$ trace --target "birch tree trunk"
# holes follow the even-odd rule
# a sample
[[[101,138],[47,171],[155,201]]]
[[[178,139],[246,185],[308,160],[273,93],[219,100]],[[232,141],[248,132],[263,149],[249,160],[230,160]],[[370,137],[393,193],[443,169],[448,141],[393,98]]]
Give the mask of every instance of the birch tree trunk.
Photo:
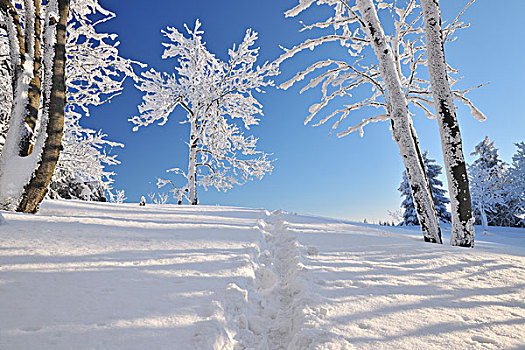
[[[422,0],[423,13],[425,24],[428,66],[432,90],[441,139],[451,204],[452,229],[451,234],[451,245],[467,247],[474,247],[474,219],[472,215],[471,199],[459,125],[448,80],[447,69],[445,58],[443,36],[439,0]]]
[[[483,231],[486,232],[488,231],[488,222],[487,215],[484,208],[483,204],[480,203],[479,208],[480,213],[482,221]]]
[[[0,8],[7,20],[6,29],[10,38],[15,40],[9,40],[13,70],[13,84],[14,98],[11,116],[13,131],[12,136],[16,135],[17,141],[11,143],[14,147],[6,152],[16,154],[22,157],[29,155],[32,149],[31,142],[37,121],[41,95],[40,91],[41,79],[41,47],[40,43],[41,23],[40,15],[41,9],[41,0],[25,0],[26,15],[23,31],[20,20],[16,9],[9,0],[0,0]]]
[[[189,159],[187,179],[188,183],[188,196],[189,204],[194,205],[198,205],[197,191],[196,174],[197,168],[196,164],[197,160],[197,147],[196,124],[196,120],[191,120],[190,141]]]
[[[7,210],[15,210],[23,191],[23,187],[28,180],[29,174],[22,170],[21,145],[21,137],[26,133],[26,128],[24,120],[26,115],[26,109],[28,102],[28,96],[29,84],[31,80],[33,68],[30,62],[25,62],[31,57],[26,54],[26,45],[18,11],[9,0],[0,0],[0,9],[4,16],[9,45],[12,79],[13,101],[10,113],[9,126],[4,146],[0,155],[0,207]]]
[[[3,158],[10,158],[15,155],[19,155],[19,142],[20,136],[26,128],[24,124],[25,105],[27,102],[27,96],[29,87],[30,73],[26,64],[27,55],[26,54],[26,46],[19,16],[16,9],[9,0],[0,0],[0,9],[4,15],[7,34],[9,38],[10,59],[12,68],[12,77],[13,101],[9,121],[9,127],[4,147],[2,151]]]
[[[34,13],[34,16],[26,16],[25,31],[25,51],[30,58],[33,64],[33,76],[29,85],[28,94],[28,99],[24,119],[25,125],[24,132],[20,140],[20,146],[19,155],[23,157],[32,153],[32,140],[36,127],[40,105],[41,93],[41,67],[42,63],[41,50],[41,37],[40,35],[42,28],[40,15],[41,11],[41,0],[25,0],[26,12]]]
[[[29,213],[36,213],[39,205],[44,198],[58,160],[59,155],[61,148],[61,143],[64,127],[64,118],[66,99],[65,70],[66,56],[66,33],[69,10],[69,0],[58,0],[58,23],[55,24],[55,33],[54,56],[52,60],[50,93],[48,98],[44,93],[44,114],[48,114],[47,126],[45,131],[46,137],[38,166],[31,179],[24,189],[24,193],[21,201],[18,206],[17,211]]]
[[[440,227],[431,193],[429,181],[424,170],[423,158],[419,149],[418,140],[409,115],[408,104],[402,88],[391,47],[388,44],[377,14],[375,6],[372,0],[357,0],[356,2],[362,16],[364,29],[369,37],[379,62],[381,78],[385,81],[387,91],[389,98],[389,112],[391,119],[392,130],[394,138],[399,148],[407,174],[414,200],[414,204],[425,241],[442,244]]]

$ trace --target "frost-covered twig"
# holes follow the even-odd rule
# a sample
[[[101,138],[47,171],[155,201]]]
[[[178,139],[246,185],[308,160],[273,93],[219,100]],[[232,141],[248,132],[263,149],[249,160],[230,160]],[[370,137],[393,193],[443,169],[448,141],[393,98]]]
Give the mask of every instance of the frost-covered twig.
[[[322,35],[316,38],[310,38],[290,49],[284,49],[284,53],[274,62],[280,64],[302,51],[315,48],[328,42],[339,41],[344,48],[348,50],[351,59],[344,62],[330,59],[319,61],[298,72],[295,76],[279,85],[283,89],[287,89],[303,80],[309,75],[317,74],[300,90],[300,92],[322,85],[322,99],[310,107],[310,113],[305,120],[306,124],[323,112],[324,108],[342,98],[346,99],[367,94],[374,100],[375,104],[359,104],[360,100],[356,100],[353,111],[356,112],[361,109],[381,109],[380,113],[389,115],[388,98],[385,93],[385,83],[379,76],[377,64],[369,59],[372,49],[371,42],[364,31],[364,25],[358,8],[352,1],[334,0],[307,1],[299,1],[297,6],[286,12],[287,17],[297,16],[315,3],[319,5],[327,5],[333,8],[333,16],[323,21],[303,25],[302,31],[313,29],[331,29],[330,34]],[[436,117],[429,111],[433,104],[433,99],[430,90],[430,83],[424,70],[427,64],[423,15],[419,2],[415,0],[399,1],[379,0],[377,4],[379,11],[387,11],[394,24],[394,30],[387,37],[388,43],[392,50],[398,75],[409,103],[423,111],[425,116],[432,118]],[[455,97],[471,109],[472,115],[482,121],[483,115],[465,95],[473,88],[455,91]],[[459,21],[461,14],[472,4],[471,0],[454,21],[445,27],[446,41],[450,41],[455,31],[467,27]],[[335,121],[331,131],[340,126],[352,113],[340,114],[342,118]],[[339,113],[330,112],[313,126],[324,124]],[[447,66],[451,81],[456,80],[452,77],[459,72],[454,68]],[[363,131],[358,125],[345,127],[346,131]],[[338,132],[339,137],[346,136],[350,132]],[[375,113],[367,110],[366,114]]]

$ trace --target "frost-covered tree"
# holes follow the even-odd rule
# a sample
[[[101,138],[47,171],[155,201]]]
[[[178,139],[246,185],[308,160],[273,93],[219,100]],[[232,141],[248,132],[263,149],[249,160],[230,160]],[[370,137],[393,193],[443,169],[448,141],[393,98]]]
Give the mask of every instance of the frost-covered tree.
[[[10,75],[13,93],[9,127],[0,158],[0,205],[7,209],[29,212],[35,212],[44,195],[51,179],[59,154],[63,129],[66,90],[65,81],[65,61],[66,29],[70,6],[70,0],[50,0],[43,8],[40,0],[13,1],[3,0],[0,3],[0,14],[6,33],[10,56]],[[41,130],[38,134],[34,133],[37,127]],[[33,135],[37,135],[35,141],[31,143]],[[39,107],[42,98],[42,109]]]
[[[280,87],[287,88],[311,74],[318,73],[301,91],[321,85],[323,95],[320,103],[312,105],[305,123],[308,123],[328,105],[334,105],[337,99],[348,101],[342,108],[332,108],[316,125],[321,125],[335,117],[332,130],[336,129],[355,111],[360,110],[372,115],[338,133],[340,137],[358,130],[362,136],[364,126],[377,121],[390,121],[394,139],[397,143],[414,193],[416,208],[425,240],[441,241],[439,227],[430,193],[429,184],[424,175],[422,158],[408,106],[422,110],[428,118],[436,118],[432,112],[433,100],[426,72],[420,72],[427,64],[422,10],[418,1],[414,0],[391,1],[381,0],[375,2],[371,0],[300,0],[298,5],[287,12],[286,16],[296,16],[314,4],[331,6],[333,14],[328,19],[304,26],[303,31],[314,29],[316,33],[324,33],[313,39],[309,39],[297,46],[286,51],[279,61],[289,58],[301,51],[331,42],[339,42],[348,53],[346,60],[325,59],[315,63],[299,73]],[[455,97],[470,107],[475,117],[484,118],[465,95],[470,89],[453,91]],[[466,26],[457,20],[444,29],[447,34],[445,41],[452,40],[454,31]],[[378,10],[382,12],[382,19],[386,18],[384,27],[378,17]],[[458,72],[449,67],[449,74]],[[371,60],[375,54],[376,60]]]
[[[525,142],[521,142],[514,145],[518,148],[512,158],[512,162],[508,170],[507,183],[507,189],[505,197],[505,202],[508,212],[505,216],[506,220],[503,224],[507,223],[512,226],[517,225],[525,226]]]
[[[106,170],[106,165],[116,165],[120,163],[115,156],[107,152],[113,147],[122,147],[122,144],[106,140],[103,133],[81,127],[78,123],[74,125],[68,125],[68,118],[66,118],[65,132],[62,140],[63,148],[49,187],[48,197],[54,199],[58,198],[65,199],[77,199],[91,201],[107,201],[108,194],[112,191],[113,177],[114,173]]]
[[[116,190],[113,192],[109,192],[109,200],[110,202],[119,204],[124,203],[127,198],[124,190]]]
[[[140,63],[121,57],[118,48],[119,42],[116,34],[101,32],[97,26],[116,17],[116,14],[105,9],[95,1],[88,7],[89,2],[79,7],[80,2],[73,2],[73,10],[68,23],[68,38],[66,50],[67,63],[66,68],[67,100],[65,115],[65,123],[61,154],[52,180],[50,196],[63,198],[58,190],[54,192],[53,188],[64,188],[69,185],[70,191],[65,195],[67,197],[89,200],[105,200],[107,196],[114,197],[112,183],[114,173],[106,170],[106,166],[120,163],[111,152],[112,148],[123,147],[123,144],[107,140],[104,132],[86,128],[81,125],[81,118],[89,116],[91,108],[107,102],[122,92],[124,81],[128,78],[136,79],[132,64],[140,65]]]
[[[462,144],[461,135],[454,104],[454,96],[450,87],[444,50],[444,44],[449,33],[443,31],[439,4],[439,0],[421,0],[425,25],[427,56],[427,64],[429,72],[435,109],[440,133],[451,203],[452,222],[451,235],[451,245],[459,246],[472,247],[474,243],[474,219],[472,215],[471,198]],[[483,115],[474,108],[474,113],[478,115],[480,119],[484,119]],[[451,25],[455,26],[458,22],[459,16]],[[471,4],[473,0],[467,5]]]
[[[402,217],[402,221],[400,225],[408,226],[412,226],[419,225],[419,221],[417,217],[417,213],[414,205],[413,198],[409,183],[408,178],[405,170],[402,177],[403,178],[398,190],[404,198],[401,204],[403,210]]]
[[[151,70],[143,74],[143,80],[137,87],[145,93],[142,103],[139,107],[140,115],[129,119],[135,125],[134,130],[155,122],[162,126],[177,107],[181,107],[186,113],[185,123],[189,123],[190,129],[188,144],[189,156],[187,170],[177,168],[168,170],[180,175],[186,180],[183,186],[174,186],[173,193],[181,202],[183,196],[187,196],[189,203],[194,205],[198,203],[197,186],[214,187],[219,190],[225,190],[254,178],[261,178],[273,168],[268,154],[256,150],[257,138],[245,135],[243,130],[258,124],[257,116],[262,114],[262,106],[252,93],[274,83],[267,78],[279,72],[274,65],[268,63],[255,67],[259,49],[253,47],[258,35],[249,28],[242,42],[228,51],[229,61],[223,62],[207,50],[202,36],[201,23],[197,20],[193,31],[185,26],[187,37],[176,29],[170,27],[162,33],[171,41],[165,44],[164,58],[177,58],[178,65],[174,74],[161,73]],[[166,180],[159,180],[159,186],[174,182]]]
[[[9,76],[10,69],[9,50],[9,46],[7,45],[0,44],[0,90],[2,93],[0,96],[0,152],[5,142],[5,138],[7,133],[9,121],[9,114],[11,106],[11,101],[10,97],[12,94],[12,87],[11,80]],[[2,37],[0,33],[0,42],[4,42],[6,38]]]
[[[149,193],[148,195],[151,203],[157,204],[159,205],[163,205],[167,204],[169,199],[170,195],[169,193]]]
[[[498,154],[497,150],[494,146],[494,142],[490,142],[489,138],[487,137],[475,147],[475,151],[470,154],[478,157],[469,168],[469,176],[472,205],[475,215],[480,219],[484,229],[486,231],[491,220],[498,212],[498,207],[504,205],[505,183],[505,163],[500,160]]]
[[[432,195],[439,220],[445,223],[449,223],[451,220],[451,215],[445,206],[451,201],[445,196],[446,192],[443,188],[443,183],[438,177],[442,171],[442,167],[434,162],[436,161],[428,157],[428,151],[423,154],[426,173],[430,183]],[[398,189],[404,199],[401,205],[404,210],[403,215],[403,225],[419,225],[419,221],[414,207],[412,194],[410,188],[406,172],[403,172],[403,180]]]
[[[97,0],[45,1],[2,0],[0,8],[2,19],[6,25],[2,27],[4,32],[0,36],[0,47],[10,51],[7,74],[0,75],[1,81],[13,87],[12,93],[6,93],[7,107],[2,106],[2,113],[7,111],[9,126],[6,143],[0,157],[0,205],[11,210],[34,212],[45,195],[60,152],[59,171],[54,175],[53,182],[64,182],[66,177],[98,182],[105,187],[109,183],[99,176],[101,165],[114,163],[115,159],[106,155],[104,145],[111,147],[116,144],[105,140],[103,134],[81,127],[79,120],[81,116],[89,114],[89,107],[101,104],[118,94],[126,77],[133,76],[131,61],[121,58],[118,53],[118,42],[115,34],[100,33],[95,29],[96,25],[113,18],[114,14],[102,8]],[[86,158],[78,158],[79,151],[77,147],[87,152]],[[76,155],[78,160],[72,163]]]
[[[306,85],[301,91],[316,87],[321,84],[323,94],[321,102],[311,106],[305,124],[310,122],[321,110],[337,97],[344,97],[352,102],[330,113],[315,125],[323,124],[335,116],[339,116],[331,130],[335,130],[351,112],[362,109],[377,115],[362,120],[359,124],[349,127],[337,135],[342,137],[358,129],[363,134],[363,127],[372,122],[383,121],[390,121],[394,140],[398,145],[414,195],[416,209],[425,241],[441,243],[441,234],[436,213],[430,192],[429,182],[425,175],[423,161],[419,148],[418,141],[409,113],[408,105],[411,99],[408,95],[413,85],[417,85],[418,80],[414,78],[415,70],[411,71],[410,78],[406,79],[401,68],[402,62],[409,63],[409,68],[413,68],[418,56],[412,53],[402,57],[399,49],[412,28],[410,17],[413,6],[403,10],[391,12],[396,22],[396,32],[391,36],[386,35],[378,17],[377,10],[372,0],[356,0],[354,5],[346,1],[324,0],[301,0],[297,6],[286,12],[287,17],[296,16],[315,3],[332,7],[333,15],[327,19],[310,25],[305,25],[304,30],[330,28],[332,32],[307,40],[295,47],[286,51],[277,61],[279,63],[306,49],[313,49],[317,46],[330,42],[338,42],[348,51],[348,60],[325,59],[313,64],[281,86],[286,89],[315,71],[321,72]],[[368,93],[368,97],[351,101],[354,93],[359,90]],[[369,64],[371,56],[375,54],[376,60]],[[380,9],[388,4],[380,2]]]

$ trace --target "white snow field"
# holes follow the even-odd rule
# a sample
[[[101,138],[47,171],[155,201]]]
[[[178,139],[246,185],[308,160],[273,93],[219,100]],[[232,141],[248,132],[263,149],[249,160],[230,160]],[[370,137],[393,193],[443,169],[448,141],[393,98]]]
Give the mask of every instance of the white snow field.
[[[0,349],[290,349],[525,349],[525,229],[500,229],[478,236],[475,249],[425,244],[417,230],[374,226],[280,212],[231,207],[117,204],[69,201],[46,201],[37,216],[3,212],[7,223],[0,226]]]

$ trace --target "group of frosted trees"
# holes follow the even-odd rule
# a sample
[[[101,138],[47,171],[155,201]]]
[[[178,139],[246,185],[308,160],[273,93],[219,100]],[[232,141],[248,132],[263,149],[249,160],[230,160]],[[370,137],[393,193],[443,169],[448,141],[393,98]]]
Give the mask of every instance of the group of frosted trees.
[[[299,4],[285,13],[286,17],[295,17],[315,6],[330,8],[331,14],[326,18],[304,26],[303,30],[312,32],[315,36],[287,50],[275,62],[256,65],[258,48],[253,47],[258,34],[249,29],[242,42],[228,51],[228,61],[222,61],[206,49],[198,20],[193,29],[186,27],[184,33],[170,27],[163,32],[169,41],[162,58],[177,60],[174,74],[161,73],[151,69],[137,77],[132,70],[133,62],[118,56],[116,36],[97,32],[94,26],[114,16],[99,5],[97,0],[0,0],[0,12],[3,32],[1,50],[7,53],[6,64],[0,66],[0,76],[8,94],[0,117],[5,133],[0,161],[0,205],[6,209],[34,212],[48,190],[54,172],[63,179],[83,175],[78,171],[69,173],[76,154],[92,154],[91,164],[113,164],[117,159],[99,151],[105,146],[119,146],[105,140],[104,134],[81,128],[78,120],[89,113],[89,107],[103,103],[119,92],[126,77],[132,77],[144,95],[139,115],[130,119],[136,129],[153,123],[164,124],[176,109],[183,110],[188,128],[188,164],[182,168],[169,169],[181,180],[159,179],[159,186],[170,185],[179,203],[198,204],[197,187],[213,187],[224,190],[271,172],[273,166],[268,154],[256,149],[257,138],[245,134],[245,130],[258,123],[263,109],[254,94],[274,84],[270,77],[278,74],[278,67],[301,51],[337,42],[347,57],[343,60],[324,58],[299,72],[279,87],[285,89],[301,81],[308,75],[315,75],[302,90],[321,87],[322,99],[310,107],[305,124],[324,113],[317,126],[336,118],[332,130],[338,129],[348,117],[359,111],[372,115],[337,133],[341,136],[360,131],[371,122],[390,121],[393,139],[398,146],[415,208],[425,241],[442,243],[439,220],[417,135],[412,122],[413,107],[438,122],[451,201],[452,245],[473,247],[474,235],[470,193],[454,99],[470,107],[473,116],[481,120],[485,118],[465,95],[472,89],[454,90],[456,71],[445,62],[444,43],[454,39],[454,32],[467,26],[458,17],[443,27],[437,0],[406,0],[402,1],[372,0],[299,0]],[[98,180],[111,178],[103,168],[86,166],[85,173]],[[89,19],[95,13],[96,21]]]
[[[137,77],[132,66],[141,64],[119,56],[117,35],[97,31],[96,26],[113,18],[114,14],[101,7],[97,0],[0,0],[0,83],[3,93],[0,105],[0,209],[35,213],[44,197],[102,200],[108,195],[116,201],[124,195],[120,192],[112,193],[112,173],[105,170],[105,166],[119,163],[115,156],[108,154],[112,147],[121,147],[120,143],[108,141],[102,132],[81,127],[80,119],[89,115],[90,108],[105,103],[121,92],[125,78],[131,77],[145,94],[143,103],[139,108],[141,115],[131,119],[137,128],[158,121],[162,124],[177,106],[184,110],[190,131],[188,139],[189,159],[186,170],[176,168],[169,170],[182,176],[186,181],[178,186],[172,180],[159,180],[159,185],[171,184],[180,204],[185,199],[192,204],[198,204],[197,185],[225,190],[271,172],[273,166],[268,154],[256,149],[257,139],[244,131],[259,122],[257,116],[262,114],[262,106],[252,93],[274,83],[268,78],[278,73],[277,65],[268,63],[257,67],[258,48],[253,47],[258,34],[249,29],[242,42],[229,50],[229,59],[226,63],[218,59],[205,48],[198,20],[193,30],[186,28],[188,37],[173,27],[164,31],[170,41],[163,58],[176,58],[179,65],[174,74],[157,73],[152,69]]]
[[[102,132],[84,128],[80,123],[81,117],[89,115],[90,108],[104,103],[120,92],[127,77],[135,77],[132,67],[133,62],[119,55],[117,38],[115,34],[99,32],[96,28],[98,24],[112,19],[115,15],[101,7],[97,0],[0,0],[0,84],[3,92],[0,104],[0,208],[34,213],[45,196],[70,198],[74,196],[84,199],[92,199],[111,190],[112,174],[105,170],[105,165],[118,163],[114,155],[109,154],[110,148],[121,145],[107,140]]]
[[[517,150],[513,157],[510,165],[499,159],[498,151],[487,136],[483,141],[478,144],[472,154],[476,158],[469,168],[469,179],[471,188],[473,208],[477,221],[483,225],[486,232],[488,225],[507,226],[525,226],[525,142],[516,143]]]
[[[348,56],[346,60],[323,59],[306,68],[280,87],[285,89],[301,81],[308,75],[315,75],[302,90],[321,86],[322,97],[320,102],[312,105],[305,123],[309,123],[329,105],[333,106],[316,125],[335,119],[332,130],[337,129],[345,119],[358,110],[372,115],[338,133],[341,137],[358,130],[363,135],[363,127],[372,122],[390,121],[393,137],[398,146],[404,165],[415,209],[425,241],[441,243],[441,234],[438,217],[417,136],[412,123],[410,106],[420,109],[428,117],[437,119],[441,140],[451,202],[452,245],[472,247],[474,243],[474,221],[461,137],[454,104],[454,99],[460,101],[469,107],[473,116],[481,120],[486,119],[465,95],[469,90],[453,90],[455,70],[446,63],[444,52],[445,42],[453,40],[455,30],[466,27],[458,17],[446,26],[442,26],[439,2],[435,0],[378,1],[366,0],[300,0],[297,6],[286,12],[286,16],[294,17],[314,6],[328,6],[332,13],[326,18],[311,24],[304,24],[303,30],[316,33],[316,37],[306,40],[285,52],[278,61],[282,62],[302,51],[333,42],[339,43]],[[379,12],[383,17],[383,23],[379,18]],[[362,99],[353,96],[368,96]],[[382,24],[393,22],[393,26]]]
[[[474,151],[470,154],[476,158],[468,168],[469,182],[474,216],[477,223],[482,225],[486,232],[489,225],[500,226],[525,226],[525,142],[516,143],[517,150],[513,156],[511,165],[499,159],[498,150],[487,136],[483,141],[476,145]],[[434,160],[428,158],[426,151],[424,156],[426,173],[430,182],[433,197],[440,222],[450,223],[450,213],[446,210],[446,205],[449,201],[445,194],[442,183],[438,178],[442,170],[441,166],[437,165]],[[403,220],[400,225],[419,225],[419,224],[406,174],[403,174],[403,180],[398,190],[404,198],[401,205],[403,209]]]

